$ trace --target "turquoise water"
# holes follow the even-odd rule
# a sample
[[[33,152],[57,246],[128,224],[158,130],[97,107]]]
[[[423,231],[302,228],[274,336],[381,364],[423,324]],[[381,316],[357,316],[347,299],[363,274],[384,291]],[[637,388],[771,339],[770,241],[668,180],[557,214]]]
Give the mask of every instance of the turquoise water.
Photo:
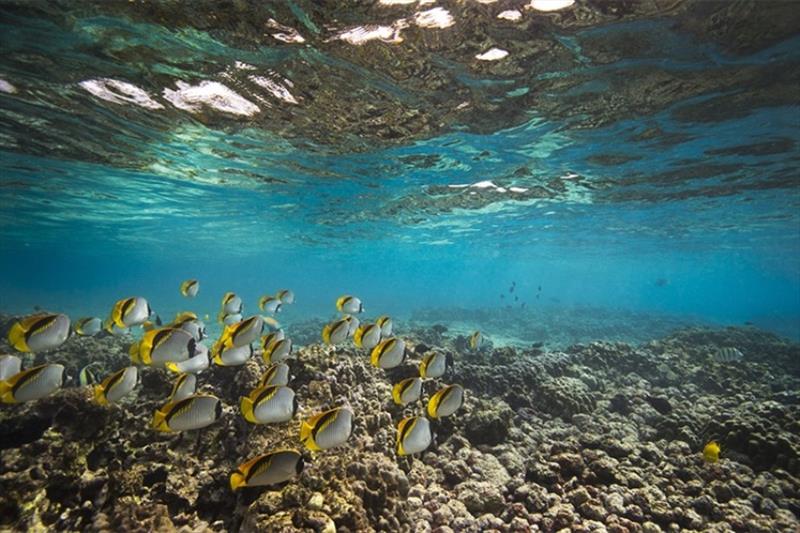
[[[389,74],[375,58],[426,41],[408,29],[402,44],[373,41],[360,45],[322,39],[374,15],[382,23],[387,13],[360,10],[329,20],[309,4],[291,4],[291,25],[306,38],[305,44],[274,42],[233,26],[148,20],[148,14],[109,6],[41,9],[11,3],[0,24],[0,78],[8,84],[0,95],[0,311],[26,313],[35,306],[71,314],[104,316],[117,298],[144,295],[165,317],[187,306],[177,289],[183,279],[198,277],[202,289],[192,308],[215,314],[224,291],[236,291],[254,313],[258,296],[292,287],[298,302],[283,312],[285,321],[330,316],[339,294],[358,294],[369,311],[409,317],[415,310],[441,307],[504,308],[509,284],[516,282],[517,306],[587,306],[691,317],[701,323],[755,325],[800,339],[800,193],[797,177],[800,107],[784,88],[794,83],[800,59],[799,37],[789,33],[743,51],[672,25],[670,16],[614,21],[583,28],[555,25],[546,30],[560,45],[552,60],[519,70],[490,70],[436,42],[428,63],[452,85],[434,89]],[[166,96],[183,82],[198,85],[204,81],[221,83],[260,110],[246,115],[198,104],[175,103]],[[366,107],[371,101],[433,117],[427,130],[390,113],[342,119],[349,107]],[[86,89],[82,82],[99,79],[128,82],[148,96],[138,104]],[[665,81],[648,86],[655,99],[646,105],[620,79],[663,74]],[[250,75],[267,76],[286,90],[256,93]],[[439,115],[438,108],[456,109],[460,97],[476,111],[469,115]],[[638,46],[596,45],[601,39],[633,39]],[[403,124],[405,138],[374,133]],[[548,98],[559,105],[548,108],[534,98]],[[540,84],[563,80],[562,90]]]

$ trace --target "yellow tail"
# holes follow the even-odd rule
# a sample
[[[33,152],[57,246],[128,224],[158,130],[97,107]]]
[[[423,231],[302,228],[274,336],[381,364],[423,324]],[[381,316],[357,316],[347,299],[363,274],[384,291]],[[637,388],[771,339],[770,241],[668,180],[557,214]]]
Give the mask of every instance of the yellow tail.
[[[230,475],[230,485],[232,490],[235,491],[239,489],[240,487],[245,486],[246,481],[243,475],[238,472],[236,472]]]
[[[322,337],[323,341],[327,344],[331,343],[330,339],[331,337],[332,326],[330,324],[326,324],[323,329],[322,333]]]
[[[173,372],[180,374],[181,372],[180,368],[178,366],[175,362],[167,362],[164,367]]]
[[[12,388],[12,384],[5,380],[0,381],[0,400],[3,403],[17,403],[13,397]]]
[[[258,423],[254,415],[253,402],[249,397],[241,397],[240,408],[244,418],[251,423]]]
[[[103,388],[102,385],[94,385],[94,400],[100,405],[107,406],[109,403],[103,392]]]
[[[31,352],[25,341],[25,335],[26,331],[18,321],[13,326],[9,332],[8,337],[9,343],[17,350],[23,352]]]
[[[393,399],[396,404],[400,405],[402,404],[401,397],[401,390],[402,382],[398,383],[393,386],[392,395]]]
[[[159,409],[154,412],[153,419],[151,423],[151,427],[159,431],[166,432],[171,430],[165,425],[165,413]]]

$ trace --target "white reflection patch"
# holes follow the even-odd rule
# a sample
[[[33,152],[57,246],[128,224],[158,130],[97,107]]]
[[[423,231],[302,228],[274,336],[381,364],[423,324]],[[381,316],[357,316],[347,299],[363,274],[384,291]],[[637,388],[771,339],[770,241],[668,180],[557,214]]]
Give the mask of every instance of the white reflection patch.
[[[481,54],[476,55],[475,58],[479,60],[486,61],[496,61],[504,58],[509,55],[508,51],[495,47]]]
[[[17,92],[17,88],[12,84],[4,79],[0,79],[0,92],[10,94],[14,94]]]
[[[269,19],[266,25],[269,29],[281,30],[277,33],[271,34],[272,37],[283,42],[290,43],[301,43],[306,42],[304,38],[298,31],[291,27],[281,24],[273,19]]]
[[[218,111],[243,116],[251,116],[261,111],[259,107],[221,83],[212,81],[203,81],[194,86],[182,81],[178,81],[176,90],[165,88],[162,96],[176,107],[191,112],[199,112],[203,106],[207,106]]]
[[[572,6],[575,0],[532,0],[528,7],[540,11],[547,12],[560,10]]]
[[[163,105],[153,99],[146,91],[132,84],[123,81],[106,78],[85,80],[79,83],[80,86],[94,96],[103,100],[118,104],[130,103],[148,109],[163,109]]]
[[[496,18],[501,19],[513,21],[517,21],[521,19],[522,15],[520,11],[516,10],[507,10],[498,14]]]
[[[428,28],[446,28],[452,26],[455,22],[449,11],[441,7],[437,7],[426,11],[419,12],[414,15],[414,21],[418,26]]]
[[[389,43],[399,43],[403,41],[401,34],[401,30],[409,26],[405,19],[401,19],[396,21],[390,26],[367,25],[354,28],[338,34],[335,38],[342,40],[355,45],[360,45],[372,40],[378,40]]]
[[[289,91],[286,87],[271,79],[262,76],[250,75],[249,80],[270,92],[275,97],[292,104],[298,104],[297,100]],[[290,86],[293,84],[288,80],[283,80]]]

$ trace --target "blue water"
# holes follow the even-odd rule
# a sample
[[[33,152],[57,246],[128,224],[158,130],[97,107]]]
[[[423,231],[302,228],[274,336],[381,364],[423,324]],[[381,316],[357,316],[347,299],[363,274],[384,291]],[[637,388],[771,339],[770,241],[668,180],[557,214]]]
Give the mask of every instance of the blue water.
[[[197,277],[202,289],[192,308],[214,314],[224,291],[236,291],[254,313],[258,296],[292,287],[298,302],[284,311],[285,321],[331,316],[334,299],[345,292],[361,296],[368,310],[402,316],[431,307],[496,308],[508,304],[498,296],[516,281],[516,294],[529,306],[588,306],[690,317],[699,323],[755,325],[800,339],[800,190],[797,179],[800,108],[797,104],[753,104],[719,120],[680,118],[682,108],[737,94],[741,86],[709,91],[595,127],[581,127],[579,116],[558,120],[530,107],[523,122],[495,122],[489,133],[457,122],[445,130],[389,146],[346,147],[290,136],[233,116],[217,122],[172,108],[159,94],[166,78],[223,81],[234,60],[279,71],[296,60],[331,68],[411,104],[422,98],[385,75],[316,47],[249,47],[225,44],[211,32],[157,26],[115,16],[81,17],[70,27],[15,13],[2,23],[0,78],[14,85],[16,92],[0,92],[0,311],[23,314],[35,306],[80,315],[105,316],[115,299],[142,294],[165,316],[188,306],[177,290],[182,279]],[[688,40],[659,21],[627,23],[558,36],[577,62],[570,70],[544,70],[538,79],[588,75],[589,80],[561,96],[591,99],[613,89],[609,79],[632,68],[649,68],[674,73],[777,64],[796,69],[800,61],[796,36],[748,54],[735,55],[713,44]],[[147,88],[164,110],[147,110],[94,97],[77,84],[100,76],[138,83]],[[650,33],[655,44],[609,64],[595,64],[584,55],[592,40],[608,31]],[[488,180],[501,187],[548,188],[546,197],[513,200],[477,187],[450,190],[494,197],[463,209],[435,199],[439,186],[476,184]],[[436,68],[457,72],[454,79],[467,87],[502,87],[498,102],[512,101],[529,93],[525,81],[479,73],[440,57]],[[723,150],[772,142],[789,143],[786,149],[748,155]],[[36,66],[41,57],[50,57],[58,72],[48,74]],[[600,153],[626,156],[609,165],[591,158]],[[309,19],[298,28],[311,35],[323,31]],[[285,112],[301,117],[303,102]]]

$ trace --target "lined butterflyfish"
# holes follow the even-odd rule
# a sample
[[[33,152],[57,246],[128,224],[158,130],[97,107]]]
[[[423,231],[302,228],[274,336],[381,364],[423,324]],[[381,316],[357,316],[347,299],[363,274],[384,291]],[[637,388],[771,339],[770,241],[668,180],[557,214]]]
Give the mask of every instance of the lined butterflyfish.
[[[482,336],[479,331],[475,331],[469,336],[468,341],[469,346],[472,350],[476,350],[480,347],[482,340]]]
[[[349,295],[343,295],[336,300],[336,307],[340,312],[350,314],[359,313],[363,312],[363,304],[359,298]]]
[[[112,321],[120,328],[126,328],[141,325],[153,314],[151,309],[146,299],[142,297],[131,297],[118,300],[112,310],[111,317]]]
[[[195,343],[195,356],[180,362],[171,361],[164,364],[165,368],[176,373],[184,373],[197,374],[207,369],[210,365],[209,349],[205,344],[199,343]]]
[[[167,327],[155,329],[145,332],[141,340],[133,344],[129,351],[132,361],[137,364],[142,364],[157,367],[162,367],[169,362],[179,363],[195,356],[197,342],[187,331],[177,328]]]
[[[352,433],[352,423],[353,413],[349,408],[339,407],[315,415],[301,423],[300,432],[300,439],[309,450],[316,451],[329,449],[345,443]]]
[[[198,319],[193,320],[187,320],[181,323],[175,325],[191,334],[194,339],[199,342],[206,338],[207,336],[206,328],[204,323]]]
[[[2,355],[0,358],[0,380],[5,380],[20,372],[21,368],[21,359],[14,355]]]
[[[348,338],[349,323],[347,319],[343,318],[325,325],[322,332],[322,338],[325,343],[331,345],[335,345],[343,343]]]
[[[59,346],[68,338],[70,331],[70,320],[65,314],[36,313],[22,318],[13,324],[8,334],[9,344],[17,350],[23,352],[40,352],[50,350]]]
[[[298,405],[294,391],[289,387],[282,385],[267,385],[255,389],[247,396],[240,399],[240,407],[243,417],[249,422],[256,424],[281,423],[288,421],[297,413]]]
[[[284,363],[278,363],[270,366],[267,369],[261,377],[259,381],[259,387],[271,385],[287,385],[289,381],[290,376],[289,374],[290,370],[288,365]]]
[[[353,337],[355,333],[360,325],[360,320],[356,317],[352,315],[344,315],[343,318],[348,321],[348,334],[347,332],[348,337]]]
[[[199,289],[199,281],[196,279],[189,279],[182,282],[180,286],[180,291],[183,296],[189,298],[193,298],[197,296]]]
[[[398,366],[404,362],[406,353],[404,340],[395,337],[391,337],[382,341],[372,349],[371,356],[371,362],[373,366],[384,369],[390,369]]]
[[[0,382],[0,400],[4,403],[18,403],[35,400],[48,396],[61,388],[63,383],[64,366],[59,364],[45,364],[20,371],[7,379]]]
[[[211,355],[214,363],[219,366],[239,366],[244,364],[252,357],[253,353],[252,345],[248,344],[243,346],[227,346],[219,341],[212,346]]]
[[[399,382],[393,386],[392,395],[394,402],[399,405],[403,406],[416,401],[420,398],[422,387],[422,379],[419,377],[410,377]]]
[[[197,379],[196,374],[184,373],[177,377],[173,385],[171,393],[169,397],[169,402],[178,402],[196,393]]]
[[[82,387],[97,384],[99,380],[96,375],[92,368],[97,366],[100,364],[97,362],[93,362],[86,365],[79,370],[78,377],[79,385]]]
[[[97,403],[101,405],[109,405],[117,402],[125,396],[132,392],[138,383],[138,370],[136,366],[129,366],[114,373],[107,377],[99,384],[94,386],[94,398]]]
[[[241,313],[237,313],[229,314],[221,312],[217,316],[218,322],[226,326],[234,324],[242,321],[243,317]]]
[[[463,404],[464,398],[464,388],[460,385],[455,384],[448,385],[437,391],[430,399],[427,406],[427,412],[430,417],[436,419],[442,418],[450,415],[457,411]]]
[[[393,327],[393,321],[389,316],[383,315],[376,320],[376,324],[381,328],[381,334],[384,339],[392,335]]]
[[[171,401],[155,411],[151,424],[152,428],[164,432],[176,432],[200,429],[208,426],[220,418],[222,414],[222,403],[218,397],[207,394],[194,394],[177,401]]]
[[[222,299],[221,305],[222,309],[222,313],[227,315],[236,314],[241,314],[243,310],[243,303],[241,298],[232,292],[226,292]]]
[[[262,355],[263,359],[266,364],[272,364],[281,362],[289,358],[292,352],[292,341],[288,337],[280,340],[274,340],[263,350]]]
[[[447,366],[447,361],[448,357],[444,352],[432,351],[424,354],[419,366],[419,373],[422,378],[437,378],[442,376],[446,372]]]
[[[104,327],[101,319],[96,317],[83,317],[74,322],[73,327],[75,333],[81,336],[94,336],[100,333]]]
[[[371,324],[363,323],[355,331],[353,339],[356,346],[365,349],[370,350],[376,346],[381,340],[381,327],[376,324]]]
[[[269,345],[275,341],[279,340],[283,340],[285,338],[285,334],[283,330],[278,330],[266,334],[262,336],[260,342],[262,350],[266,350]]]
[[[302,473],[304,466],[304,457],[296,450],[285,449],[276,451],[255,457],[240,465],[230,477],[230,488],[235,491],[244,487],[265,486],[281,484],[297,477]]]
[[[293,304],[295,300],[294,292],[288,289],[284,289],[277,292],[276,297],[284,304]]]
[[[397,455],[402,456],[411,455],[425,451],[430,445],[432,441],[432,434],[429,420],[423,416],[411,416],[402,419],[398,424],[397,429]]]
[[[281,308],[281,301],[279,298],[269,295],[265,295],[260,298],[258,302],[258,306],[262,311],[273,314],[280,312]]]
[[[226,326],[221,336],[220,341],[228,346],[239,347],[248,345],[259,338],[264,328],[264,322],[261,316],[255,315],[234,324]]]

